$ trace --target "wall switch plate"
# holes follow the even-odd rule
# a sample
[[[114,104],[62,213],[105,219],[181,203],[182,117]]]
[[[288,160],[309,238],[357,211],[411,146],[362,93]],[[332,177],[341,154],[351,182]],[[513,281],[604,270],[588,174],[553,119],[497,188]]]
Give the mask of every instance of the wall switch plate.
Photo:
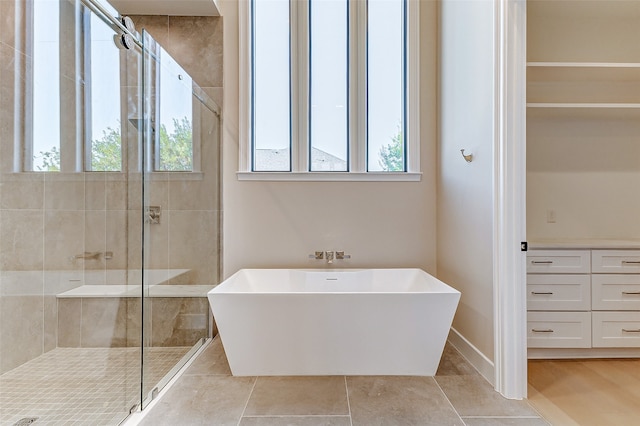
[[[546,219],[547,223],[556,223],[556,211],[552,209],[550,209],[546,211]]]

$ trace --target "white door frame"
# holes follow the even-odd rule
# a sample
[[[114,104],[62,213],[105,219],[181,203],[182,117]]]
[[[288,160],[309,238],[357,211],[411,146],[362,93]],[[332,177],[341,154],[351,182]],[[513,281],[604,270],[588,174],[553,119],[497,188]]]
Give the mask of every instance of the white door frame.
[[[495,0],[495,57],[496,61],[494,179],[494,342],[495,389],[508,399],[521,399],[527,397],[526,299],[526,253],[521,251],[521,242],[526,241],[526,0]]]

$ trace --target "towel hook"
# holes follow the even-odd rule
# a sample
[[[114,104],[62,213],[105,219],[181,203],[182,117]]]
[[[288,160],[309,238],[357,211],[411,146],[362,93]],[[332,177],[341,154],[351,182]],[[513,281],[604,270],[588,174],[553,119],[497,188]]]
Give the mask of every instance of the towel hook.
[[[465,150],[463,149],[459,150],[461,151],[462,155],[466,162],[471,163],[473,160],[473,154],[471,154],[465,155]]]

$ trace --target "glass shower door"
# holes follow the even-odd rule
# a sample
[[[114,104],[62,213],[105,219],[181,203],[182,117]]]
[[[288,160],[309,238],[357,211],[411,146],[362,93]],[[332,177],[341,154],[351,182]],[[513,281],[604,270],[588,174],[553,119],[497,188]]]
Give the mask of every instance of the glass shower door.
[[[129,246],[133,183],[129,181],[127,146],[137,144],[138,131],[127,122],[128,110],[136,110],[140,51],[123,49],[117,41],[120,33],[113,20],[88,1],[17,0],[0,2],[2,18],[0,52],[0,253],[0,424],[71,424],[114,425],[120,423],[140,402],[141,283],[132,279],[140,269],[139,236],[137,245]]]
[[[206,293],[218,280],[219,268],[219,119],[216,107],[174,58],[143,29],[143,94],[144,140],[142,145],[143,195],[143,401],[143,409],[211,334],[211,318]]]

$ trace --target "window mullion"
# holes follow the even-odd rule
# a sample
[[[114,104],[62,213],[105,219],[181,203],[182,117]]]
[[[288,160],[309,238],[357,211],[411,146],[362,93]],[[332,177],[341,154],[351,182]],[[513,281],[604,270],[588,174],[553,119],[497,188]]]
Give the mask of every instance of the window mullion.
[[[308,48],[309,38],[308,23],[309,11],[308,2],[292,0],[291,5],[291,96],[291,153],[292,171],[309,171],[309,128],[308,123],[309,115],[308,103],[309,95]]]
[[[92,130],[92,119],[93,111],[91,99],[92,97],[92,80],[93,76],[91,72],[91,64],[92,60],[91,51],[91,13],[87,8],[82,15],[82,24],[80,25],[82,33],[81,38],[83,42],[82,50],[83,54],[81,63],[83,80],[82,91],[83,108],[84,114],[82,118],[84,122],[83,133],[84,142],[82,151],[78,153],[80,155],[82,152],[84,171],[92,171],[91,153],[93,141],[91,140]]]
[[[61,25],[59,39],[67,42],[59,44],[60,76],[59,108],[60,120],[60,172],[79,172],[83,170],[83,164],[84,120],[83,105],[84,101],[83,88],[77,76],[82,76],[84,68],[82,55],[83,49],[82,26],[77,24],[82,23],[82,13],[80,8],[76,9],[76,5],[60,2],[60,22],[71,18],[74,25]],[[62,123],[74,123],[71,127]],[[67,75],[62,75],[62,70],[66,70]]]
[[[405,139],[407,153],[406,154],[407,163],[406,168],[407,172],[420,172],[420,76],[419,69],[420,47],[419,2],[406,1],[406,46],[405,50],[406,54],[406,94],[405,92],[406,99],[405,103],[406,113],[406,135]]]
[[[366,2],[362,1],[356,2],[350,2],[349,37],[349,43],[350,55],[349,62],[350,98],[349,102],[350,142],[349,150],[350,154],[350,172],[366,172],[366,134],[367,130],[366,119]]]
[[[240,51],[239,60],[239,78],[241,83],[239,86],[239,140],[245,142],[239,144],[239,161],[238,163],[240,171],[250,171],[253,167],[252,161],[253,153],[253,123],[251,119],[252,111],[252,92],[253,80],[252,63],[254,59],[252,56],[252,36],[254,31],[251,12],[252,6],[251,2],[242,2],[238,2],[239,24],[239,47]]]

